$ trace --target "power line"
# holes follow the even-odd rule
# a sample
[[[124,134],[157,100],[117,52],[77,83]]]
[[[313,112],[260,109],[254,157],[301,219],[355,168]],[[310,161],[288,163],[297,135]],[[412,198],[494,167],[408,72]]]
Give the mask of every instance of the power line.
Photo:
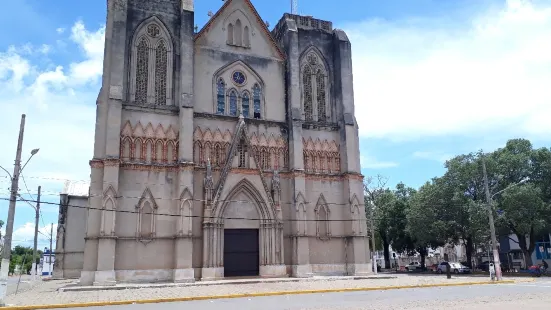
[[[163,213],[153,213],[141,213],[144,214],[149,214],[158,216],[177,217],[193,218],[212,219],[237,220],[263,221],[266,219],[258,218],[234,217],[216,217],[212,216],[210,217],[202,216],[186,215]],[[83,209],[105,211],[120,213],[139,214],[139,211],[121,210],[106,210],[102,208],[91,207],[87,206],[82,206],[72,205],[62,205],[64,206]],[[321,219],[317,220],[309,219],[302,220],[294,219],[284,219],[283,221],[293,222],[298,221],[307,221],[342,222],[364,221],[366,220],[352,219]],[[41,203],[42,204],[61,205],[58,203],[44,202],[42,200]],[[0,198],[0,200],[8,200],[10,199],[4,198]]]
[[[213,217],[215,216],[208,217],[200,215],[182,215],[178,214],[158,213],[146,213],[141,214],[149,214],[158,216],[177,217],[191,218],[214,219],[237,220],[242,220],[261,221],[266,220],[261,218],[231,217]],[[315,221],[324,222],[354,222],[358,221],[365,222],[371,219],[303,219],[294,219],[283,219],[282,222],[317,222]],[[69,204],[64,206],[83,209],[105,211],[113,212],[118,213],[137,214],[141,213],[139,211],[121,210],[106,210],[102,208],[93,207],[87,206],[79,206]],[[59,206],[61,204],[50,202],[45,202],[41,201],[41,204],[47,204]],[[378,221],[384,220],[381,218],[374,217],[373,220]],[[249,201],[222,201],[225,202],[251,202]],[[9,200],[9,198],[0,197],[0,200]],[[457,206],[467,206],[463,204],[464,205],[454,205]]]

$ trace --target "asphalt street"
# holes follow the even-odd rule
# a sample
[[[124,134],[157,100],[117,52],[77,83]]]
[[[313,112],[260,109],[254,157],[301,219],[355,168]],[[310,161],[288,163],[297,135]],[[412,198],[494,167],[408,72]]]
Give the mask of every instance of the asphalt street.
[[[264,310],[349,309],[409,309],[483,309],[487,310],[488,306],[499,309],[513,309],[518,310],[520,306],[525,309],[551,309],[551,280],[546,279],[534,282],[510,284],[426,288],[377,291],[313,294],[227,299],[194,301],[158,304],[137,304],[121,306],[92,307],[87,310],[146,310],[161,309],[166,310],[187,309],[216,310],[233,308],[243,310]],[[75,310],[80,308],[69,308]]]

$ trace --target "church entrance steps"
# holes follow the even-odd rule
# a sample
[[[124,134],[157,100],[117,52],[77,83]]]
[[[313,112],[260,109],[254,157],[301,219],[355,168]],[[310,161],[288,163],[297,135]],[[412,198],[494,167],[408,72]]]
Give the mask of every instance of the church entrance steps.
[[[220,280],[215,280],[199,281],[191,283],[145,283],[141,284],[135,283],[119,283],[114,286],[79,286],[76,282],[67,286],[56,289],[61,292],[78,292],[91,291],[114,290],[140,289],[149,288],[187,287],[200,286],[235,285],[244,284],[260,284],[279,283],[286,282],[290,283],[295,282],[310,282],[329,281],[352,280],[362,280],[393,279],[397,276],[384,275],[379,275],[375,276],[315,276],[308,278],[270,278],[248,277],[237,277]]]

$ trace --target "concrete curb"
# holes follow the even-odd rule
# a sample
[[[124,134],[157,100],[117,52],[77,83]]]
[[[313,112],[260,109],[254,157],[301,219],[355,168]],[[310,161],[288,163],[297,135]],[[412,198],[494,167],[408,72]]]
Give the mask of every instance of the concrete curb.
[[[57,291],[62,292],[77,292],[92,291],[115,290],[145,289],[150,288],[188,287],[199,286],[239,285],[248,284],[282,283],[305,282],[335,281],[350,280],[369,280],[392,279],[398,278],[395,276],[356,276],[354,277],[343,277],[307,278],[268,278],[252,280],[251,279],[212,281],[201,281],[185,283],[167,283],[143,285],[137,284],[120,284],[113,286],[69,286],[58,288]]]
[[[179,302],[203,300],[222,299],[229,299],[251,297],[276,296],[287,295],[346,292],[369,291],[376,291],[419,288],[444,287],[464,286],[475,285],[504,284],[516,283],[516,280],[504,280],[499,282],[492,281],[470,282],[447,283],[395,286],[374,287],[352,288],[329,289],[311,290],[289,291],[282,291],[255,293],[249,293],[222,295],[181,297],[138,300],[114,301],[62,304],[18,306],[10,306],[2,307],[3,310],[27,310],[50,309],[77,308],[84,307],[112,306],[136,304],[167,303],[168,302]]]

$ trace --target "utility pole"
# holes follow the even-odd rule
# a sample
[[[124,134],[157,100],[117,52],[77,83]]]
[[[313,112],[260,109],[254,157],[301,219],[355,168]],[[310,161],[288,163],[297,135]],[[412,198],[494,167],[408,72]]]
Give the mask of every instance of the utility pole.
[[[53,222],[51,225],[50,239],[50,243],[49,260],[49,268],[50,276],[53,276],[52,263],[52,251],[53,233]]]
[[[19,175],[21,170],[21,159],[25,122],[26,115],[22,114],[21,120],[14,167],[14,172],[12,176],[11,189],[7,221],[6,226],[6,231],[4,239],[4,247],[0,270],[0,305],[1,307],[5,306],[5,299],[7,291],[7,285],[10,261],[11,257],[11,247],[15,212],[18,188]]]
[[[375,258],[375,243],[376,245],[375,239],[374,218],[374,211],[375,205],[373,201],[371,201],[370,216],[370,227],[371,233],[372,239],[371,237],[372,246],[371,257],[373,268],[374,275],[375,274],[377,274],[377,264]]]
[[[488,180],[484,155],[482,155],[482,162],[484,183],[485,193],[487,204],[488,213],[490,228],[492,246],[494,262],[494,266],[496,275],[496,280],[500,282],[502,278],[502,274],[500,260],[497,244],[497,240],[496,235],[494,221],[492,206],[492,200],[489,189]]]
[[[33,251],[32,266],[32,270],[31,277],[32,275],[32,280],[36,280],[37,271],[36,268],[37,246],[38,232],[39,220],[40,210],[41,188],[41,186],[38,186],[37,204],[36,205],[35,212],[36,210],[35,219],[35,225],[34,240]]]

